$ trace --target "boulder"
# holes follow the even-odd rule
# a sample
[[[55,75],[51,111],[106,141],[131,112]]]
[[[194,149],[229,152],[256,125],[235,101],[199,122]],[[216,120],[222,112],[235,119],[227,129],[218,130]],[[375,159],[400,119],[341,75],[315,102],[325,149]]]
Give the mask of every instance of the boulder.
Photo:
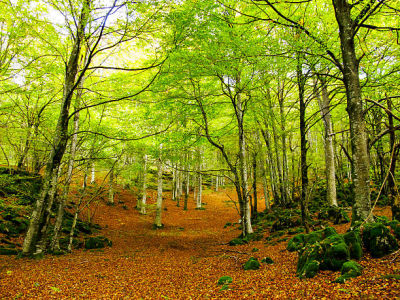
[[[362,240],[365,247],[371,254],[371,256],[375,258],[379,258],[384,256],[393,252],[399,248],[398,244],[394,236],[390,232],[388,228],[384,224],[377,222],[379,223],[375,223],[367,224],[362,232]]]
[[[260,263],[257,258],[251,257],[250,257],[248,261],[243,265],[244,270],[256,270],[260,268]]]
[[[96,249],[103,248],[107,246],[112,246],[112,242],[107,238],[103,236],[98,236],[96,237],[90,237],[84,241],[86,242],[84,244],[85,249]]]

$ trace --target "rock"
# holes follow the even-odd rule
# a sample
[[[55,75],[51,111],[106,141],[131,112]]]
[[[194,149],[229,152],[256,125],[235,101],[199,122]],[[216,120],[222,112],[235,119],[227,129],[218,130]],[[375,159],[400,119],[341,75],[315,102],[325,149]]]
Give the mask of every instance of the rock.
[[[256,270],[260,268],[260,263],[257,258],[251,257],[250,257],[248,261],[243,265],[244,270]]]
[[[224,285],[232,283],[233,279],[232,281],[232,277],[228,276],[223,276],[219,278],[217,284],[220,285]]]
[[[396,220],[392,220],[394,221],[390,221],[388,224],[391,228],[392,229],[394,234],[397,239],[400,239],[400,222]]]
[[[362,240],[365,247],[370,252],[372,257],[377,258],[384,256],[393,252],[399,248],[398,244],[394,236],[390,232],[388,228],[382,223],[372,223],[366,225],[362,233]]]
[[[321,264],[321,270],[340,270],[342,266],[350,257],[349,249],[343,237],[337,233],[333,235],[329,236],[321,242],[324,251],[324,255]]]
[[[336,206],[328,206],[330,207],[325,207],[321,209],[318,215],[318,219],[329,220],[333,222],[335,224],[341,224],[350,222],[348,215],[344,209]]]
[[[230,247],[231,246],[242,245],[248,243],[243,240],[244,239],[239,238],[235,238],[229,242]]]
[[[362,248],[360,233],[358,230],[354,230],[348,232],[343,235],[343,237],[349,249],[350,257],[350,258],[358,260],[362,257],[363,253]]]
[[[305,234],[300,234],[296,235],[290,240],[289,241],[286,249],[291,252],[301,250],[299,249],[303,248],[305,243],[304,238]]]
[[[342,265],[341,272],[342,275],[335,280],[334,282],[340,283],[344,283],[347,280],[351,278],[354,278],[361,275],[363,267],[354,261],[351,260],[346,262]]]
[[[95,237],[89,237],[89,238],[85,240],[85,244],[84,245],[86,249],[96,249],[103,248],[106,246],[112,246],[112,242],[110,240],[103,236],[99,236]]]
[[[274,262],[270,257],[266,257],[262,259],[261,262],[264,263],[269,264],[273,264]]]
[[[310,278],[316,275],[319,269],[320,262],[324,256],[324,252],[322,247],[320,243],[316,242],[316,244],[308,245],[299,253],[299,257],[297,265],[297,269],[296,274],[301,278],[305,277]]]

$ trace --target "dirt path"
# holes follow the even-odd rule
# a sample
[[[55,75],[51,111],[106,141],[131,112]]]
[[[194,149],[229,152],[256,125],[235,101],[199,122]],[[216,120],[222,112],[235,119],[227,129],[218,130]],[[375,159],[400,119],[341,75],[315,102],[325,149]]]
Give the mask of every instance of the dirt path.
[[[112,207],[101,205],[97,208],[95,221],[106,228],[101,233],[113,240],[113,247],[95,251],[75,250],[72,254],[58,257],[50,256],[38,261],[0,256],[0,299],[52,299],[194,299],[199,298],[252,299],[279,298],[283,299],[312,298],[318,299],[325,297],[330,299],[357,298],[364,296],[370,299],[391,299],[400,296],[400,281],[379,279],[378,275],[400,272],[399,262],[390,263],[380,260],[362,259],[361,264],[366,267],[364,275],[348,283],[340,284],[331,283],[339,274],[329,271],[323,272],[312,279],[300,280],[295,276],[297,254],[285,251],[286,242],[273,246],[268,246],[262,241],[235,247],[226,246],[227,242],[241,233],[229,227],[224,229],[224,223],[237,221],[238,217],[234,207],[226,201],[230,200],[223,192],[215,193],[205,193],[204,199],[206,210],[194,210],[194,199],[190,199],[189,211],[184,211],[170,200],[166,200],[166,209],[163,213],[164,229],[152,231],[153,213],[141,217],[134,208],[135,203],[129,193],[123,192],[117,196],[116,201],[123,201],[128,209],[124,209],[122,203]],[[256,271],[243,271],[242,264],[251,256],[261,258],[269,256],[276,262],[272,265],[262,265],[261,269]],[[228,275],[234,278],[229,290],[221,291],[216,282],[222,275]],[[259,248],[258,252],[252,252],[253,248]]]

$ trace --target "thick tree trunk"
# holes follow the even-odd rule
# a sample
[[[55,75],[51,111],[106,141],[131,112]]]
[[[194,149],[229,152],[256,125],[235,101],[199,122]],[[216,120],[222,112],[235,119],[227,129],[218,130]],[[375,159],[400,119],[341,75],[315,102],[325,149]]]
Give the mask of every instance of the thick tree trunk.
[[[367,135],[364,116],[363,103],[361,95],[361,88],[359,78],[359,62],[356,55],[354,39],[356,35],[354,22],[351,17],[351,11],[352,7],[347,0],[333,0],[336,19],[339,26],[339,34],[341,45],[342,59],[343,61],[342,70],[347,99],[347,112],[349,117],[353,167],[354,203],[353,207],[352,222],[362,220],[373,221],[373,217],[369,214],[371,209],[370,196],[369,161]]]
[[[46,215],[50,212],[46,209],[53,200],[56,187],[56,180],[59,167],[65,151],[68,139],[68,133],[69,111],[72,97],[76,86],[76,76],[78,72],[78,65],[81,47],[83,40],[84,30],[87,22],[90,3],[89,1],[85,1],[82,9],[74,44],[67,64],[64,85],[63,95],[58,122],[54,136],[51,152],[46,165],[46,170],[44,176],[42,188],[31,215],[30,222],[24,241],[22,249],[23,255],[29,255],[36,251],[35,245],[38,240],[38,235],[41,227],[43,227],[43,221],[48,219]],[[38,249],[39,252],[44,249]]]
[[[245,162],[246,154],[245,138],[244,129],[244,113],[242,105],[241,93],[237,93],[236,98],[236,112],[238,124],[239,134],[239,165],[240,171],[242,203],[241,208],[242,218],[243,236],[253,233],[251,222],[251,211],[249,197],[249,195],[247,169],[246,160]],[[236,85],[240,84],[240,76],[237,76],[236,81]],[[240,196],[240,193],[237,195]]]
[[[32,128],[33,126],[28,125],[28,130],[25,142],[25,147],[24,145],[23,151],[19,159],[17,164],[17,168],[18,170],[22,170],[23,169],[25,160],[28,154],[29,148],[30,148],[30,144],[32,132],[31,126]]]
[[[68,197],[73,171],[78,142],[79,120],[79,111],[74,114],[74,121],[73,134],[71,140],[70,150],[67,169],[66,180],[61,197],[60,196],[59,203],[53,233],[52,240],[50,246],[51,251],[60,250],[59,241],[58,237],[60,232],[64,215],[64,211],[66,202]],[[83,90],[83,79],[80,84],[80,88],[77,93],[75,103],[75,109],[79,109]]]
[[[331,119],[330,108],[330,101],[326,84],[324,78],[320,78],[321,83],[322,95],[322,100],[319,92],[317,88],[317,82],[315,85],[317,97],[324,126],[324,137],[325,159],[325,169],[327,184],[327,196],[326,194],[327,203],[332,206],[337,206],[336,192],[335,169],[335,160],[333,138],[333,131]]]
[[[395,174],[396,165],[397,157],[399,150],[399,146],[395,144],[395,139],[396,139],[394,127],[393,116],[389,112],[388,116],[390,144],[390,147],[392,155],[392,162],[390,166],[388,180],[389,199],[391,204],[392,215],[392,219],[400,221],[400,196],[396,187],[394,178]],[[389,111],[392,111],[392,103],[389,98],[387,101]]]

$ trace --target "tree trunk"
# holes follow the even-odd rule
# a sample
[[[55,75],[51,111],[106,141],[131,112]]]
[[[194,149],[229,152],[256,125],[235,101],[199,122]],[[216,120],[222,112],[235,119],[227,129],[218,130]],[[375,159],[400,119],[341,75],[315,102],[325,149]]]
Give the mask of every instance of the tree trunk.
[[[94,162],[92,162],[91,171],[91,179],[90,184],[94,184],[95,182],[95,166]]]
[[[162,220],[162,204],[163,200],[162,195],[162,183],[163,185],[162,178],[162,173],[163,171],[161,154],[160,152],[160,157],[158,158],[157,165],[158,170],[157,177],[157,193],[156,212],[154,228],[161,228],[163,227]]]
[[[144,215],[146,214],[147,190],[147,155],[144,155],[143,176],[143,180],[142,193],[142,197],[140,205],[140,213]]]
[[[66,180],[61,197],[60,196],[59,203],[53,233],[52,240],[50,246],[51,251],[60,250],[59,241],[58,239],[61,228],[64,215],[64,211],[66,202],[68,197],[73,171],[77,146],[78,137],[77,134],[79,130],[79,112],[74,115],[74,125],[70,148],[70,152],[67,169]],[[82,93],[82,88],[77,95],[76,101],[75,108],[79,108],[80,104],[80,100]]]
[[[399,147],[395,143],[395,134],[393,118],[392,114],[389,113],[388,116],[390,143],[390,147],[392,155],[392,162],[390,166],[388,180],[389,199],[391,204],[392,215],[392,219],[400,221],[400,196],[395,185],[395,180],[394,180],[396,164]],[[389,111],[392,111],[392,101],[388,98],[387,101]]]
[[[329,97],[326,83],[325,79],[321,76],[322,99],[319,92],[317,88],[317,81],[315,84],[315,90],[317,94],[317,98],[324,126],[324,136],[325,158],[325,169],[327,184],[327,196],[326,194],[327,203],[332,206],[337,206],[336,192],[335,169],[335,160],[333,138],[333,131],[331,119],[330,108],[330,101]]]
[[[308,148],[306,136],[307,132],[307,126],[305,117],[306,109],[306,103],[304,98],[306,79],[302,72],[302,67],[303,65],[301,61],[300,54],[297,54],[297,82],[299,94],[300,112],[299,121],[300,119],[300,127],[301,149],[301,160],[300,164],[301,174],[301,190],[300,201],[301,209],[302,223],[306,230],[306,232],[309,232],[308,221],[308,209],[307,205],[308,189],[308,175],[307,152]]]
[[[354,201],[352,218],[352,222],[362,220],[373,221],[373,217],[369,214],[371,207],[370,198],[369,161],[367,135],[364,116],[363,103],[361,95],[361,88],[359,78],[359,62],[356,56],[355,45],[354,40],[356,32],[355,24],[351,17],[351,11],[352,7],[347,0],[333,0],[336,18],[339,28],[339,34],[341,45],[342,59],[343,61],[342,70],[347,99],[347,112],[349,116],[353,169]]]
[[[62,102],[61,104],[60,113],[54,137],[51,152],[46,165],[46,169],[41,190],[31,215],[30,222],[24,241],[21,254],[26,255],[32,254],[35,250],[35,245],[38,240],[39,229],[43,226],[42,222],[48,218],[45,215],[50,212],[44,209],[52,202],[56,187],[56,180],[59,167],[67,145],[68,135],[69,110],[73,93],[76,87],[76,76],[78,72],[78,65],[81,47],[83,40],[84,31],[88,18],[88,13],[90,6],[90,2],[85,0],[81,13],[77,32],[75,36],[75,40],[66,68]]]
[[[248,183],[247,168],[245,159],[246,157],[246,152],[244,128],[244,111],[242,105],[242,97],[241,93],[237,93],[236,98],[236,113],[238,125],[239,135],[239,163],[241,182],[242,208],[241,212],[242,214],[242,228],[243,236],[253,233],[251,222],[251,211],[249,198]],[[236,78],[236,90],[240,85],[240,74]]]
[[[253,214],[252,216],[253,218],[257,216],[258,210],[257,188],[257,154],[255,151],[253,154],[253,165],[252,163],[253,171],[253,210]]]
[[[108,187],[109,185],[108,194],[108,203],[109,205],[113,205],[115,204],[114,199],[114,166],[113,166],[109,173],[109,182]]]

